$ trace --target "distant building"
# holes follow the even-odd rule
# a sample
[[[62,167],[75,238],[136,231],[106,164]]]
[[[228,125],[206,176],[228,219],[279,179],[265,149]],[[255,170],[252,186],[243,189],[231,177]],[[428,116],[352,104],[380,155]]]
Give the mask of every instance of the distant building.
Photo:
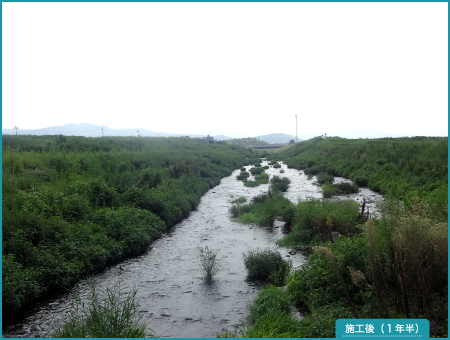
[[[294,138],[293,140],[292,138],[289,143],[290,144],[294,144],[295,142]]]

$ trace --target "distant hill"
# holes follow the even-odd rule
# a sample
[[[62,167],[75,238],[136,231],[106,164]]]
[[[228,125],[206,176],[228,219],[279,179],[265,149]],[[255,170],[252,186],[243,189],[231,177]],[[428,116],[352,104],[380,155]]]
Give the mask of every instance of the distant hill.
[[[233,138],[223,135],[215,135],[217,136],[213,136],[215,140],[230,140]]]
[[[78,124],[74,123],[70,123],[62,126],[57,126],[40,129],[18,129],[17,134],[24,135],[58,135],[60,134],[70,136],[98,137],[105,136],[138,136],[137,130],[139,130],[139,135],[145,137],[177,137],[181,136],[198,137],[202,137],[205,135],[177,134],[172,134],[164,132],[157,132],[145,129],[113,129],[106,126],[95,125],[84,123]],[[2,128],[2,134],[16,134],[16,130],[12,129],[6,129]]]
[[[290,135],[282,133],[273,133],[271,134],[256,136],[255,138],[259,139],[266,142],[270,144],[287,143],[291,142],[289,141],[296,138],[292,135]],[[301,141],[301,139],[298,140]]]

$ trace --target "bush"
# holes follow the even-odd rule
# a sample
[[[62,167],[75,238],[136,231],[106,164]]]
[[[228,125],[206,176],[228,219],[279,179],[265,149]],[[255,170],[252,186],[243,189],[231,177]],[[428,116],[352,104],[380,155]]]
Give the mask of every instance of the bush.
[[[269,175],[266,173],[261,173],[263,174],[255,175],[255,180],[267,180],[269,179]]]
[[[273,194],[270,190],[269,193],[259,195],[253,198],[251,204],[240,210],[241,213],[239,219],[241,223],[249,224],[254,223],[264,227],[272,227],[275,219],[283,216],[283,212],[288,208],[292,206],[292,203],[281,195]]]
[[[218,272],[219,268],[219,261],[217,258],[217,251],[214,251],[206,246],[203,248],[198,248],[200,264],[201,266],[202,273],[207,281],[211,281],[214,275]]]
[[[264,168],[260,167],[254,167],[250,169],[250,173],[253,175],[257,175],[262,174],[265,170]]]
[[[340,182],[342,183],[333,184],[339,191],[340,189],[341,194],[347,194],[358,193],[359,191],[359,187],[354,184],[346,182]]]
[[[245,182],[250,176],[250,173],[246,171],[241,172],[238,176],[237,174],[236,178],[238,180],[240,180]]]
[[[331,185],[334,181],[334,176],[328,174],[328,173],[320,172],[322,173],[318,173],[316,177],[317,177],[317,182],[321,185],[322,185],[326,183],[331,183]]]
[[[356,176],[353,178],[353,182],[360,187],[367,187],[369,182],[369,181],[368,177],[364,176]]]
[[[281,165],[277,163],[278,164],[273,165],[273,168],[281,168]]]
[[[330,198],[336,195],[339,195],[341,191],[335,186],[333,184],[327,183],[323,185],[322,186],[322,194],[323,198]]]
[[[246,171],[246,168],[245,167],[241,167],[240,170],[242,172]]]
[[[267,249],[262,251],[255,250],[249,251],[249,253],[244,255],[244,263],[247,270],[247,276],[249,280],[264,280],[280,286],[284,284],[287,276],[291,268],[291,263],[284,260],[279,252]]]
[[[355,226],[365,221],[359,214],[359,204],[352,200],[332,201],[313,199],[298,202],[291,232],[282,239],[279,243],[280,245],[291,246],[309,244],[330,240],[332,231],[338,232],[343,235],[352,235],[360,231]]]
[[[271,178],[270,183],[270,185],[271,189],[275,192],[286,192],[289,186],[290,182],[291,182],[289,178],[285,177],[280,177],[275,175]]]
[[[309,257],[308,263],[303,265],[301,268],[294,271],[290,274],[287,280],[286,289],[292,299],[293,304],[298,308],[306,311],[310,311],[316,308],[338,301],[342,298],[342,292],[335,272],[330,263],[324,257],[314,254]]]

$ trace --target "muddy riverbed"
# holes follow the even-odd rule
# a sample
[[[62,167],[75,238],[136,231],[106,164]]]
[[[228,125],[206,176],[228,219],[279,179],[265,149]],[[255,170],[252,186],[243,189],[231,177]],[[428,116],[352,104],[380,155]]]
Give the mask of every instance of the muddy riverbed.
[[[231,219],[228,210],[232,204],[231,201],[242,196],[249,200],[254,196],[267,191],[269,184],[249,189],[234,177],[240,172],[236,170],[231,176],[222,179],[221,183],[203,196],[197,210],[192,212],[189,217],[155,242],[146,254],[114,266],[95,276],[94,280],[101,285],[109,285],[119,282],[124,294],[136,286],[139,312],[147,326],[157,337],[215,337],[217,333],[223,329],[233,330],[233,325],[239,324],[245,315],[247,306],[256,296],[260,285],[246,281],[246,272],[242,254],[254,249],[278,249],[282,256],[291,260],[294,268],[301,266],[306,260],[303,254],[288,255],[289,249],[278,247],[275,242],[283,236],[282,223],[277,223],[275,228],[263,228],[241,224]],[[3,337],[49,337],[70,309],[70,295],[65,295],[49,302],[30,313],[22,323],[3,330]],[[310,197],[321,198],[321,189],[313,183],[316,179],[308,180],[306,174],[293,169],[287,169],[286,165],[282,164],[283,173],[272,167],[266,171],[271,176],[275,174],[291,178],[291,184],[285,196],[293,202]],[[217,251],[222,266],[212,283],[207,283],[202,279],[198,260],[198,247],[206,246]],[[360,193],[349,197],[360,201],[364,195],[369,201],[368,206],[371,213],[375,213],[375,202],[383,197],[366,189],[361,189]],[[86,290],[81,283],[81,294],[86,295]]]

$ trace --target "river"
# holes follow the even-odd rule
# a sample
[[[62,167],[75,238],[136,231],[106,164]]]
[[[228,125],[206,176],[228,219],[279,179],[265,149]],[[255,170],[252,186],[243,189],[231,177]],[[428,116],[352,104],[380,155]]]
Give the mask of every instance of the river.
[[[233,200],[242,196],[249,201],[252,197],[268,190],[268,184],[252,188],[245,187],[242,182],[235,179],[240,170],[235,170],[231,176],[222,179],[220,184],[206,193],[202,198],[197,210],[192,212],[189,217],[177,225],[153,244],[147,253],[109,268],[93,278],[99,285],[109,285],[119,282],[124,293],[136,287],[140,316],[157,337],[216,337],[217,333],[223,329],[233,330],[233,325],[238,325],[246,314],[247,305],[256,297],[260,284],[246,281],[246,272],[242,254],[257,249],[278,249],[284,258],[291,260],[295,269],[306,262],[306,258],[300,253],[293,255],[288,254],[289,249],[278,247],[275,242],[283,236],[282,223],[276,223],[275,228],[264,228],[241,224],[233,220],[228,212]],[[7,327],[3,332],[3,337],[49,337],[70,308],[71,296],[66,294],[47,302],[28,315],[22,323]],[[310,197],[321,198],[321,188],[313,184],[315,178],[308,180],[305,174],[283,164],[281,169],[271,168],[265,171],[271,176],[275,174],[290,178],[291,183],[285,196],[293,202]],[[221,266],[219,271],[211,283],[204,282],[201,275],[197,248],[205,246],[217,251]],[[375,202],[383,197],[364,188],[360,193],[348,197],[360,200],[364,196],[369,199],[368,205],[371,212],[375,212]],[[85,284],[79,284],[82,296],[86,294]],[[285,173],[278,173],[282,168]]]

